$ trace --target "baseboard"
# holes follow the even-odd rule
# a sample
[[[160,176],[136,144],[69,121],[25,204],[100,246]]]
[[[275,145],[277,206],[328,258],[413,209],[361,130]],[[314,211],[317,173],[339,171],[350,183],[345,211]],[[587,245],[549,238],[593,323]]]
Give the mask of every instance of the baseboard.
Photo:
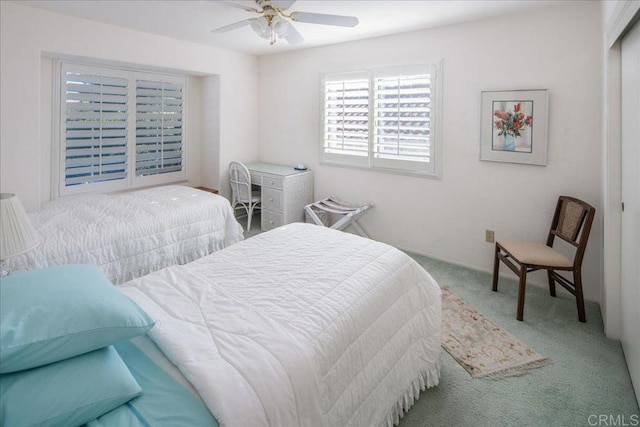
[[[413,253],[439,261],[445,262],[453,265],[493,275],[493,269],[486,269],[476,266],[467,264],[441,257],[418,250],[398,247],[400,250]],[[499,273],[499,277],[507,279],[516,280],[518,279],[516,275],[512,273],[510,269],[501,268],[502,273]],[[527,280],[527,285],[532,285],[544,289],[548,289],[548,282],[542,282],[534,280]],[[565,295],[573,297],[570,293],[561,286],[556,286],[558,295],[559,294]],[[585,300],[599,304],[599,301],[591,299],[585,297]],[[508,273],[504,273],[505,269]]]

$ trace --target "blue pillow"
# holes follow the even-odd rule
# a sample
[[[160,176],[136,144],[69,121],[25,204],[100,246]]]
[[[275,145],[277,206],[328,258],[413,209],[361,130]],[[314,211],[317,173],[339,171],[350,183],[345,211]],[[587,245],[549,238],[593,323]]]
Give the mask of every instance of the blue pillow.
[[[0,282],[0,373],[7,373],[36,367],[85,353],[144,334],[153,327],[154,322],[137,304],[116,289],[97,266],[85,265],[61,265],[53,267],[28,271],[3,278]]]
[[[142,390],[115,349],[112,346],[34,369],[0,375],[0,424],[7,426],[77,426],[84,424],[140,395]]]

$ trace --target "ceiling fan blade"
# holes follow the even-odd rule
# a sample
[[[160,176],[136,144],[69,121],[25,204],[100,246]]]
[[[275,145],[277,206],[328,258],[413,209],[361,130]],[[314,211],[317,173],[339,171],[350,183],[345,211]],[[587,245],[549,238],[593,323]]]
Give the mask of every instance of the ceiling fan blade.
[[[359,22],[358,18],[356,17],[337,15],[302,12],[292,12],[290,15],[292,20],[298,22],[320,24],[349,27],[355,27]]]
[[[242,3],[238,3],[230,1],[222,0],[218,0],[218,2],[228,6],[240,9],[247,11],[253,11],[257,12],[256,5],[257,4],[253,1],[249,2],[250,1],[246,1]]]
[[[287,33],[285,37],[284,38],[292,45],[297,45],[302,43],[305,41],[302,35],[297,31],[293,25],[289,25],[289,28]]]
[[[228,25],[212,30],[212,33],[222,33],[226,32],[249,25],[255,18],[251,18],[253,19],[248,19],[241,21]]]
[[[272,0],[271,3],[272,5],[281,10],[286,10],[291,7],[295,2],[296,4],[296,0]]]

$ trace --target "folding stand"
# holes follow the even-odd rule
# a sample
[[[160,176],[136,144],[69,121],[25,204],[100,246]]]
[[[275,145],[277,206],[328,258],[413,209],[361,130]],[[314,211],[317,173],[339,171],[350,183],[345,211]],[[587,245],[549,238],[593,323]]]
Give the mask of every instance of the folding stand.
[[[362,227],[358,224],[357,219],[363,215],[369,208],[373,207],[372,203],[362,206],[355,206],[339,201],[335,196],[331,196],[322,200],[306,205],[304,209],[307,215],[318,225],[325,225],[313,209],[315,209],[332,214],[342,215],[343,217],[329,227],[338,230],[342,230],[351,224],[359,234],[364,237],[369,237]]]

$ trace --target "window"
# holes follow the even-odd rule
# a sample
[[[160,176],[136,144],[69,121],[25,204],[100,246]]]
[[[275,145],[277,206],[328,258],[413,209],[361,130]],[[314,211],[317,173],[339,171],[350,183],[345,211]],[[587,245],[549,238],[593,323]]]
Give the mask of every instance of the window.
[[[146,176],[181,171],[183,162],[182,153],[182,119],[183,85],[169,83],[162,81],[155,81],[137,80],[136,85],[136,176]]]
[[[370,98],[369,93],[370,85],[368,76],[364,74],[360,75],[352,74],[348,75],[335,75],[326,77],[324,86],[325,96],[324,111],[325,115],[324,124],[324,149],[325,159],[329,160],[340,161],[341,157],[348,156],[352,157],[351,161],[355,164],[364,165],[369,154],[369,110]]]
[[[60,163],[53,166],[59,176],[58,195],[62,196],[87,192],[125,189],[170,182],[185,179],[186,173],[184,162],[184,110],[186,79],[182,76],[163,75],[66,63],[60,63],[60,137],[57,146]]]
[[[439,177],[440,167],[436,154],[438,154],[436,115],[440,82],[439,77],[439,64],[429,65],[378,69],[349,73],[325,74],[323,80],[324,101],[323,108],[323,134],[322,159],[324,163],[368,168],[387,171]]]

